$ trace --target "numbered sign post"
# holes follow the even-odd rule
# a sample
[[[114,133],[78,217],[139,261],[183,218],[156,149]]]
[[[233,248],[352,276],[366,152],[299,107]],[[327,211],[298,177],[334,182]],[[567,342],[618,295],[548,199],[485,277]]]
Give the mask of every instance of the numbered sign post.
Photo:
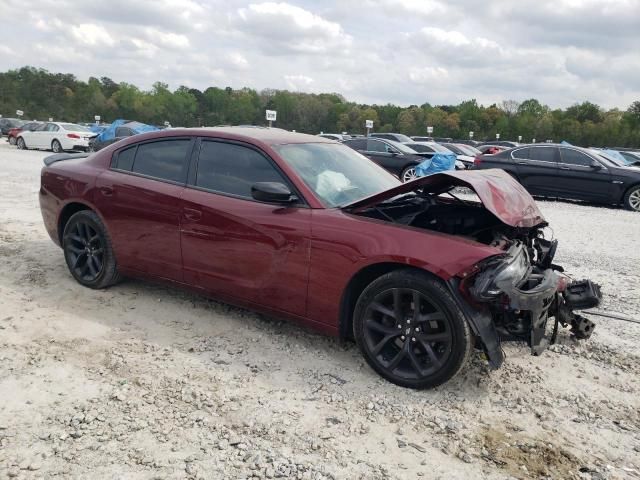
[[[500,138],[500,134],[498,133],[496,133],[496,140],[499,140]]]
[[[433,133],[434,129],[434,127],[432,126],[427,126],[427,132],[430,136]]]
[[[370,131],[373,127],[373,120],[365,120],[365,124],[367,137],[369,136],[370,132]]]
[[[269,123],[269,128],[273,127],[272,126],[272,122],[276,121],[277,115],[277,111],[271,110],[266,110],[266,119]]]
[[[95,115],[94,118],[96,125],[99,125],[101,118],[101,116],[99,115]]]
[[[474,133],[474,131],[469,131],[469,138],[472,139],[473,139]]]
[[[25,113],[21,110],[16,110],[16,114],[18,117],[22,117],[24,114]]]

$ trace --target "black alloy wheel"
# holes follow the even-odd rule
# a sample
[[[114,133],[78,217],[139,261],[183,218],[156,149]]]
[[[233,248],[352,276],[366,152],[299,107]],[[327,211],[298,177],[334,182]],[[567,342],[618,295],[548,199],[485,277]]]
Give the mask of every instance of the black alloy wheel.
[[[472,346],[471,336],[467,322],[443,284],[439,281],[419,272],[399,270],[380,277],[365,290],[358,301],[354,326],[356,340],[367,362],[382,376],[393,383],[410,388],[430,388],[445,382],[454,376],[466,362]]]
[[[93,212],[89,210],[83,210],[73,215],[66,224],[64,231],[62,244],[66,262],[70,272],[79,283],[90,288],[104,288],[117,282],[120,278],[117,269],[110,238],[100,218]]]

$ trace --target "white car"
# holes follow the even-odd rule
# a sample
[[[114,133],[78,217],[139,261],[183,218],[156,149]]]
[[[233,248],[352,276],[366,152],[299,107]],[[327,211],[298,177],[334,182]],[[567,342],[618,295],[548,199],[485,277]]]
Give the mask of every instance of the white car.
[[[89,148],[89,140],[96,135],[86,127],[72,123],[58,122],[47,122],[40,126],[37,130],[31,131],[23,131],[18,134],[16,144],[19,149],[40,149],[51,150],[55,153],[59,153],[67,150],[78,150],[87,151]]]

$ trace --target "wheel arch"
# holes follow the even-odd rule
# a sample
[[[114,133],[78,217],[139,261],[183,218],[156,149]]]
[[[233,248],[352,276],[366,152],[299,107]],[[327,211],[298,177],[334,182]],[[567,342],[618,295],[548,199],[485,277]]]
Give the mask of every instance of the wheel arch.
[[[58,220],[58,239],[61,246],[63,242],[63,238],[64,229],[70,218],[76,213],[80,211],[87,210],[97,213],[92,207],[85,203],[75,201],[67,204],[63,207],[60,213]]]
[[[427,270],[413,266],[409,264],[394,262],[381,262],[372,264],[363,267],[353,275],[347,284],[342,295],[339,314],[339,337],[345,339],[353,339],[353,314],[358,299],[366,287],[379,277],[386,274],[399,269],[408,270],[418,272],[440,279],[437,275]]]
[[[624,205],[625,199],[627,195],[631,190],[635,188],[640,187],[640,181],[636,181],[636,182],[627,187],[623,192],[619,200],[620,204]]]

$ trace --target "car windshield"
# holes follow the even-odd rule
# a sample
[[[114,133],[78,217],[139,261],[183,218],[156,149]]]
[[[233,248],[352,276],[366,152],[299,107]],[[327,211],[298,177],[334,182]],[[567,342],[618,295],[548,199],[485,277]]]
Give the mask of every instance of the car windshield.
[[[388,140],[384,140],[403,153],[410,154],[416,154],[417,152],[413,149],[401,143],[392,140]]]
[[[447,144],[443,144],[444,146],[453,152],[457,155],[465,155],[467,154],[460,149],[460,148],[455,145],[446,143]]]
[[[273,146],[284,160],[316,195],[326,207],[332,208],[348,204],[400,185],[400,181],[373,162],[349,147],[341,144],[315,143],[291,144]]]
[[[471,156],[475,156],[482,153],[481,151],[475,148],[475,147],[463,144],[459,144],[458,147],[459,148],[468,155]]]
[[[595,149],[586,149],[590,154],[600,159],[605,165],[609,165],[613,164],[614,166],[623,167],[628,165],[624,162],[616,157],[604,151]]]
[[[60,125],[64,130],[75,131],[86,132],[90,132],[90,129],[86,127],[77,124],[65,123],[61,123]]]

